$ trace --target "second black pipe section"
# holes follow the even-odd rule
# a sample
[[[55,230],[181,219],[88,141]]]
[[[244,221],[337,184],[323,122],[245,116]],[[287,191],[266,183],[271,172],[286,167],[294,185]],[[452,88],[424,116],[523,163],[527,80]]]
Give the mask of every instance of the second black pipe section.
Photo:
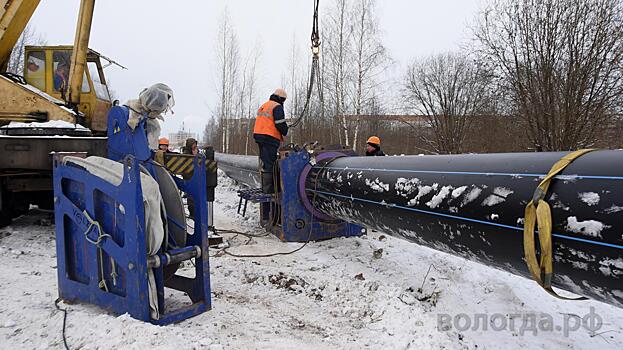
[[[306,191],[315,208],[327,215],[358,224],[420,244],[509,272],[530,278],[523,256],[523,221],[525,207],[542,178],[565,153],[515,153],[511,154],[486,154],[388,157],[350,157],[338,158],[327,164],[316,164],[306,179]],[[573,162],[553,182],[546,198],[552,207],[554,258],[554,286],[621,307],[623,303],[623,151],[596,151],[587,154]]]

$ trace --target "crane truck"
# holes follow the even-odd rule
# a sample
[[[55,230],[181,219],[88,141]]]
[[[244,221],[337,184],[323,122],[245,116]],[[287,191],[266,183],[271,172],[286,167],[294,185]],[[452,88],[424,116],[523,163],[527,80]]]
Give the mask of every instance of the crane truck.
[[[106,156],[107,115],[113,104],[110,95],[103,69],[112,64],[118,64],[88,47],[95,0],[81,0],[73,46],[24,46],[24,66],[22,74],[7,72],[12,51],[22,49],[15,46],[41,0],[0,0],[0,227],[10,224],[12,219],[27,212],[32,204],[44,209],[52,209],[52,154],[61,152],[73,154]]]

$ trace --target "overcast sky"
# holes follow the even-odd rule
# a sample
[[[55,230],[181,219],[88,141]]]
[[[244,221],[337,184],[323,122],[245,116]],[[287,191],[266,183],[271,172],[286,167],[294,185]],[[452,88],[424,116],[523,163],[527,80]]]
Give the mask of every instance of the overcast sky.
[[[105,73],[117,95],[123,101],[136,97],[143,88],[157,82],[165,82],[174,90],[176,100],[175,115],[166,117],[164,133],[178,130],[184,121],[186,128],[200,134],[216,104],[214,56],[215,40],[219,22],[226,6],[238,36],[244,58],[258,42],[263,49],[258,74],[260,96],[268,96],[279,84],[288,64],[288,56],[294,40],[300,45],[304,64],[308,63],[308,50],[313,8],[313,0],[124,0],[97,0],[95,10],[90,47],[126,66],[128,70],[112,67],[107,68]],[[469,35],[469,27],[483,0],[378,0],[377,5],[384,42],[396,64],[393,70],[398,75],[412,59],[442,52],[455,50]],[[49,45],[72,44],[80,0],[43,0],[30,22],[38,33],[42,33]],[[321,0],[320,18],[333,0]]]

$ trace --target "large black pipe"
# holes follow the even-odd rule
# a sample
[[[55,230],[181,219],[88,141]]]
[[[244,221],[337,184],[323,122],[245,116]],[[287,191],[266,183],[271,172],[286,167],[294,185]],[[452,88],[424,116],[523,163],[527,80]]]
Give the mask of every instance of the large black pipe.
[[[491,154],[385,157],[352,157],[338,158],[327,164],[317,164],[307,177],[306,191],[315,208],[327,215],[356,223],[436,249],[530,278],[523,256],[523,227],[524,209],[542,178],[565,153],[516,153],[512,154]],[[554,286],[623,308],[623,151],[596,151],[585,155],[573,162],[552,183],[547,199],[552,207],[554,258]]]
[[[506,154],[381,157],[349,157],[337,158],[328,163],[320,162],[311,169],[305,183],[308,198],[317,210],[327,215],[355,223],[442,251],[530,278],[523,256],[523,220],[525,207],[543,176],[564,153],[515,153]],[[554,258],[554,286],[623,308],[623,151],[597,151],[585,155],[573,162],[552,183],[547,199],[552,207]],[[257,173],[257,157],[218,155],[219,165],[230,176],[242,182]]]
[[[218,167],[222,170],[231,178],[249,187],[259,187],[260,183],[259,174],[258,157],[256,156],[232,155],[234,154],[215,153],[215,159],[218,163]]]

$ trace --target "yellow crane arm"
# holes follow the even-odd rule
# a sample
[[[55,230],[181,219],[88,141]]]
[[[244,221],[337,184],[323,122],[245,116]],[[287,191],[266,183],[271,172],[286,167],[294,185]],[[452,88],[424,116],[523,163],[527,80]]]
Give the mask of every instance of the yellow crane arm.
[[[26,26],[32,15],[39,4],[41,0],[0,0],[0,72],[6,71],[12,50]]]
[[[68,102],[73,105],[78,105],[80,102],[80,95],[87,56],[90,34],[95,2],[95,0],[82,0],[80,4],[79,16],[76,29],[75,38],[71,59],[69,79],[69,93]]]

